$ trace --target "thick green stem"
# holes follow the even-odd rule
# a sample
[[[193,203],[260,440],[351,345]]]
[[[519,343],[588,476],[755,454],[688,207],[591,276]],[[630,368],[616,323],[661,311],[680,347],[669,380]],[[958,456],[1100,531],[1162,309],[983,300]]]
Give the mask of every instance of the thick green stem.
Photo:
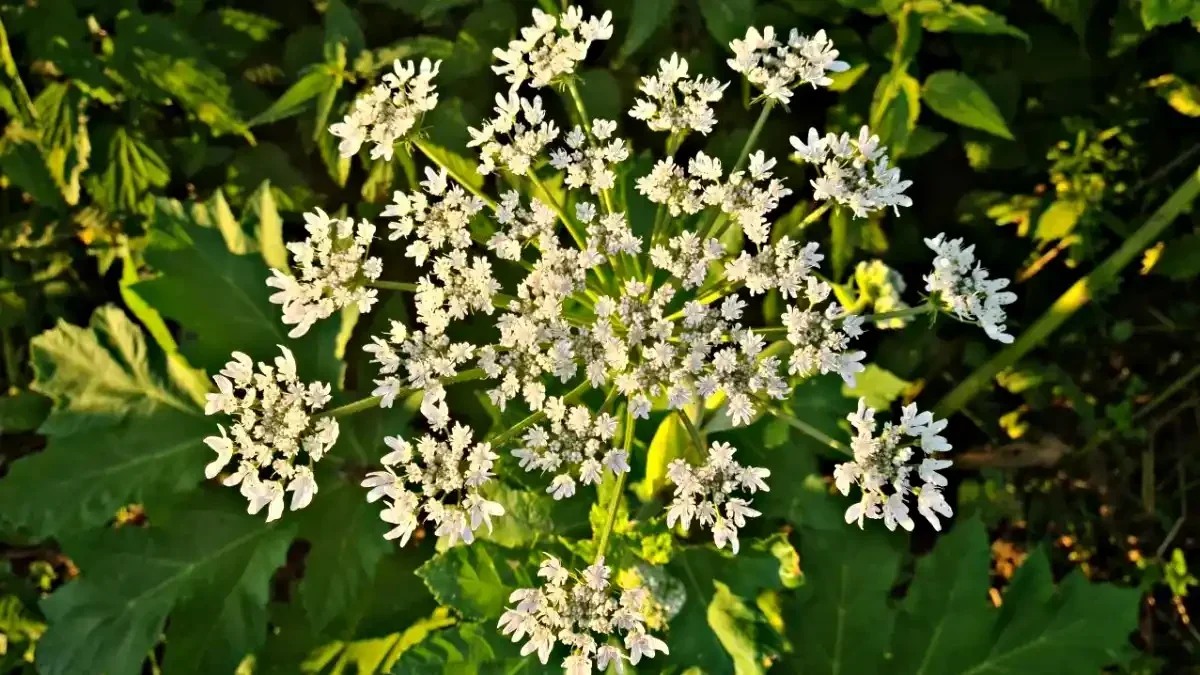
[[[599,562],[603,558],[607,548],[623,496],[624,488],[628,471],[619,473],[612,497],[609,504],[607,518],[598,543],[595,562]],[[635,419],[627,406],[625,418],[624,450],[627,458],[631,452],[634,433]]]
[[[389,290],[409,292],[416,292],[418,289],[418,285],[414,283],[404,282],[398,282],[377,280],[367,283],[369,287],[385,290]]]
[[[822,432],[811,425],[785,412],[781,408],[774,406],[769,408],[770,413],[788,425],[824,445],[845,454],[852,454],[850,450],[846,445]]]
[[[1077,281],[1052,304],[1047,311],[1011,344],[963,380],[935,406],[935,413],[943,418],[961,410],[976,396],[990,386],[996,375],[1012,365],[1043,342],[1077,311],[1091,300],[1096,293],[1109,286],[1123,269],[1156,239],[1200,194],[1200,167],[1197,167],[1156,212],[1115,251],[1089,274]]]

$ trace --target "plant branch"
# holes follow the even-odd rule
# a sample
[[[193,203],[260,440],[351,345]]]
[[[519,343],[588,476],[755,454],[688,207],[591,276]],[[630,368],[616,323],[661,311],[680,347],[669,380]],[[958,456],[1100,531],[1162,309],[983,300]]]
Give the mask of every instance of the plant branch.
[[[961,410],[991,383],[997,374],[1014,364],[1029,352],[1040,345],[1078,310],[1089,302],[1097,293],[1110,285],[1122,270],[1158,237],[1195,199],[1200,192],[1200,166],[1198,166],[1164,203],[1115,251],[1089,274],[1078,280],[1065,292],[1028,328],[1011,344],[963,380],[935,406],[935,413],[940,417],[947,417]]]
[[[608,515],[598,543],[595,562],[599,562],[604,556],[616,519],[623,493],[628,471],[624,471],[618,475],[617,482],[608,509]],[[624,449],[627,458],[631,451],[634,434],[635,420],[627,405],[625,417]]]

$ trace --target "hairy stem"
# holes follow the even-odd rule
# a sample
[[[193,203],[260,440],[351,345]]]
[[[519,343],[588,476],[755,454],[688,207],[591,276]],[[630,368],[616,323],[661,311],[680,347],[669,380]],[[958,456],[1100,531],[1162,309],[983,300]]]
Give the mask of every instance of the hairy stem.
[[[609,503],[607,518],[598,544],[595,562],[599,562],[604,556],[616,519],[623,493],[628,470],[619,474],[612,498]],[[635,419],[627,406],[625,417],[624,450],[628,458],[631,451],[634,434]]]
[[[1200,167],[1197,167],[1166,201],[1115,251],[1089,274],[1079,279],[1065,292],[1028,328],[1011,344],[963,380],[935,406],[935,413],[941,417],[947,417],[961,410],[976,396],[987,388],[998,373],[1011,366],[1033,349],[1040,345],[1078,310],[1089,302],[1097,292],[1110,285],[1122,270],[1158,237],[1200,194]]]

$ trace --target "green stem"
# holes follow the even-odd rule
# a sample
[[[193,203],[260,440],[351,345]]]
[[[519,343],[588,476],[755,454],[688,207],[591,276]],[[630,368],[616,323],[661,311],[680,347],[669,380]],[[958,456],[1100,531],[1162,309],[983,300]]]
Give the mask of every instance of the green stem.
[[[810,213],[793,228],[797,232],[801,232],[825,214],[833,205],[833,201],[825,201],[822,205],[815,209]]]
[[[788,425],[824,445],[845,454],[853,454],[846,445],[822,432],[811,425],[785,412],[780,408],[773,406],[768,411],[773,415]]]
[[[976,396],[988,387],[998,373],[1011,366],[1033,349],[1040,345],[1071,316],[1116,279],[1119,273],[1160,235],[1200,194],[1200,167],[1197,167],[1166,201],[1115,251],[1089,274],[1079,279],[1050,306],[1043,315],[1011,344],[963,380],[935,406],[935,415],[946,417],[961,410]]]
[[[703,439],[698,429],[686,413],[681,409],[676,411],[678,417],[686,428],[696,449],[700,456],[704,456],[706,451]]]
[[[386,290],[390,290],[410,292],[416,292],[418,289],[418,285],[414,283],[404,282],[398,282],[377,280],[367,283],[369,287]]]
[[[320,412],[312,416],[315,419],[330,417],[336,418],[351,415],[378,406],[381,400],[381,396],[370,396],[338,407]],[[441,384],[445,385],[481,379],[486,375],[482,369],[477,368],[464,371],[443,380]],[[421,390],[417,388],[401,388],[397,394],[397,398],[408,396]]]
[[[628,470],[619,474],[612,498],[609,503],[607,518],[598,543],[595,563],[604,557],[611,534],[613,530],[623,494]],[[630,455],[634,433],[635,419],[627,406],[625,418],[624,450],[627,457]]]
[[[456,180],[461,186],[486,203],[489,208],[493,211],[497,210],[497,205],[495,201],[469,182],[453,167],[440,160],[427,146],[425,141],[419,139],[414,141],[414,145],[433,163],[446,170],[448,174]]]
[[[762,111],[751,130],[735,162],[728,175],[731,175],[739,171],[746,161],[758,138],[774,106],[774,99],[768,99],[764,105]],[[718,211],[700,231],[700,237],[702,241],[708,238],[719,220],[728,218],[727,214]]]
[[[936,311],[937,307],[930,300],[920,305],[906,309],[867,315],[863,316],[864,321],[870,321],[877,324],[886,321],[896,319],[904,319]]]

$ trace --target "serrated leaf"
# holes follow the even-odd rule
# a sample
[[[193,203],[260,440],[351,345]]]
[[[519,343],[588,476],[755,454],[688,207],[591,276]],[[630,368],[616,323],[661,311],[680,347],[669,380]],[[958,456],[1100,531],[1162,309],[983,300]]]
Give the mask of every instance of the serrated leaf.
[[[302,378],[339,382],[341,366],[335,345],[340,322],[335,318],[321,322],[301,338],[292,341],[280,319],[280,308],[268,301],[273,289],[265,285],[270,271],[257,255],[236,255],[230,252],[222,235],[215,230],[197,225],[178,202],[159,200],[150,242],[144,253],[146,261],[161,273],[159,277],[138,283],[132,287],[163,315],[180,323],[188,332],[180,342],[180,349],[190,362],[211,372],[219,370],[234,351],[242,351],[256,360],[267,360],[278,351],[277,345],[285,345],[294,352]]]
[[[908,589],[892,640],[893,666],[898,672],[928,675],[959,675],[988,649],[997,614],[988,601],[990,553],[986,529],[978,518],[956,523],[951,532],[940,537],[934,551],[918,560],[916,574]]]
[[[305,575],[299,586],[300,595],[312,626],[318,633],[347,610],[373,582],[379,562],[392,546],[384,537],[388,527],[379,517],[380,505],[368,503],[362,490],[354,482],[329,480],[334,488],[321,491],[320,497],[301,514],[299,536],[312,544],[305,563]]]
[[[31,196],[36,203],[43,207],[60,211],[66,209],[66,203],[52,172],[43,155],[32,132],[10,129],[0,144],[0,171],[14,185]]]
[[[629,27],[619,53],[618,59],[622,61],[626,60],[636,52],[660,27],[670,16],[674,8],[675,0],[641,0],[633,4]]]
[[[204,507],[174,516],[170,527],[126,528],[99,532],[68,551],[84,570],[82,577],[60,588],[41,603],[49,625],[36,653],[39,671],[47,675],[71,675],[82,672],[102,672],[112,675],[140,673],[143,660],[157,639],[167,616],[177,604],[182,632],[177,632],[174,615],[168,637],[167,660],[176,665],[172,673],[236,660],[262,642],[266,632],[265,604],[270,576],[282,562],[290,535],[285,527],[267,525],[242,513],[240,506],[210,494]],[[170,654],[173,645],[183,653],[176,662]]]
[[[283,222],[276,206],[269,181],[264,181],[248,200],[240,221],[241,231],[252,233],[258,250],[268,267],[286,271],[289,267],[289,260],[283,237]]]
[[[1193,0],[1143,0],[1139,3],[1141,8],[1141,19],[1147,31],[1159,26],[1168,25],[1187,19],[1191,21],[1200,21],[1200,4]]]
[[[0,485],[0,510],[8,522],[26,528],[36,538],[45,538],[109,520],[120,505],[191,488],[203,478],[199,468],[209,453],[201,439],[213,430],[200,409],[203,389],[199,374],[174,358],[146,345],[141,331],[120,310],[110,306],[98,309],[87,329],[63,323],[32,340],[33,389],[53,399],[54,407],[39,431],[48,437],[47,449],[16,461]]]
[[[41,129],[41,144],[47,167],[58,186],[65,202],[72,206],[78,203],[80,195],[80,180],[83,173],[88,167],[91,147],[86,124],[85,100],[78,90],[66,83],[55,82],[49,85],[39,94],[35,102],[38,109]]]
[[[456,546],[438,554],[417,570],[417,575],[422,578],[439,603],[451,607],[470,619],[496,619],[502,614],[511,592],[517,589],[534,586],[529,569],[535,569],[541,558],[541,553],[533,554],[525,549],[511,549],[486,541],[477,541],[468,546]]]
[[[432,632],[423,640],[404,651],[391,670],[394,675],[442,675],[449,672],[458,675],[512,675],[537,672],[542,666],[532,657],[520,657],[520,644],[512,642],[497,630],[492,623],[461,623],[450,629]]]
[[[574,537],[587,536],[589,521],[589,503],[586,497],[577,494],[573,499],[556,500],[541,490],[521,490],[494,481],[488,485],[487,498],[500,504],[505,510],[504,516],[495,520],[493,529],[489,532],[485,529],[476,532],[477,536],[507,547],[516,547],[530,545],[540,540],[553,536]]]
[[[1028,45],[1031,39],[1025,32],[1009,24],[1004,16],[980,5],[968,5],[955,2],[949,2],[937,5],[937,10],[922,14],[922,27],[932,32],[948,32],[993,35],[1008,35],[1022,40]]]
[[[96,166],[99,175],[92,174],[87,180],[90,194],[110,213],[133,212],[148,215],[153,207],[152,189],[165,187],[169,181],[169,168],[164,160],[142,139],[126,131],[125,127],[116,127],[111,130],[104,156]]]
[[[897,573],[900,557],[889,538],[877,530],[864,531],[853,527],[845,527],[838,531],[802,530],[800,551],[805,581],[803,598],[785,617],[794,652],[784,660],[783,666],[792,666],[792,671],[815,675],[877,672],[881,670],[893,619],[893,611],[887,606],[888,594]]]
[[[960,125],[981,130],[1008,140],[1015,140],[1001,114],[986,92],[976,82],[966,75],[957,71],[944,70],[931,74],[925,81],[922,91],[922,97],[926,104],[936,113]]]

